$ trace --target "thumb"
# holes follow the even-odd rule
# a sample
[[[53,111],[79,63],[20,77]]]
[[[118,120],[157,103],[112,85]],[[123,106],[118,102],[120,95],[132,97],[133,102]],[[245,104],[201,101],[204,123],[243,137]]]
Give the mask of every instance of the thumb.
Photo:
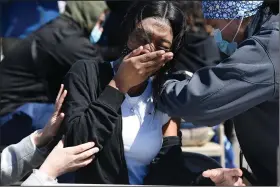
[[[56,148],[64,148],[64,138],[63,136],[62,140],[60,140],[56,146]]]
[[[203,177],[207,178],[211,177],[212,173],[211,170],[207,170],[203,172],[202,175]]]

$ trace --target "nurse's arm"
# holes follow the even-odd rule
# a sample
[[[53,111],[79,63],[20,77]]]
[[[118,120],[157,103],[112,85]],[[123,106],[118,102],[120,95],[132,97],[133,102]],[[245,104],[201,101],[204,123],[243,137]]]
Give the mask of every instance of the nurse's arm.
[[[173,79],[167,80],[164,84],[160,97],[158,99],[158,108],[170,116],[177,117],[182,117],[185,121],[193,123],[197,125],[215,125],[223,121],[231,118],[273,97],[275,93],[275,85],[274,68],[272,63],[261,46],[257,42],[250,40],[251,43],[242,47],[237,50],[233,55],[216,66],[206,67],[199,70],[191,76],[185,75],[188,77],[183,80]]]

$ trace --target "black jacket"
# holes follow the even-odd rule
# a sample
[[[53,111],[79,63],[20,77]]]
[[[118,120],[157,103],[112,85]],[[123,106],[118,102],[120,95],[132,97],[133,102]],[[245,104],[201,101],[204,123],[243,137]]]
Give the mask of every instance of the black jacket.
[[[128,184],[128,175],[124,153],[122,134],[122,122],[120,106],[125,98],[124,94],[113,88],[107,85],[113,77],[113,72],[110,63],[100,63],[92,61],[81,61],[74,64],[66,76],[64,82],[65,88],[69,91],[64,104],[65,120],[61,131],[65,136],[65,140],[66,146],[72,146],[81,144],[86,142],[93,141],[100,150],[95,159],[92,163],[85,167],[76,172],[76,183],[104,184]],[[201,172],[193,172],[186,166],[184,166],[183,162],[180,137],[166,137],[163,142],[163,146],[158,156],[151,164],[150,172],[143,182],[146,184],[169,184],[178,185],[203,184],[203,181],[208,181],[205,184],[212,184],[209,180],[204,180],[200,175]]]
[[[86,59],[99,58],[99,54],[94,46],[90,42],[88,33],[75,22],[72,18],[61,15],[61,16],[55,19],[43,26],[38,30],[19,42],[12,48],[8,52],[3,60],[0,64],[0,116],[2,116],[13,111],[20,106],[29,102],[54,103],[57,94],[64,76],[69,70],[73,63],[81,59]]]
[[[277,149],[279,145],[279,73],[280,69],[279,56],[279,17],[272,16],[269,21],[263,24],[254,34],[241,43],[234,54],[220,63],[216,66],[210,66],[202,68],[195,72],[192,77],[185,75],[187,77],[181,79],[168,77],[163,87],[162,93],[158,101],[159,108],[171,116],[178,117],[182,117],[188,122],[203,125],[215,125],[230,118],[234,118],[235,130],[242,150],[248,163],[261,185],[277,185]]]

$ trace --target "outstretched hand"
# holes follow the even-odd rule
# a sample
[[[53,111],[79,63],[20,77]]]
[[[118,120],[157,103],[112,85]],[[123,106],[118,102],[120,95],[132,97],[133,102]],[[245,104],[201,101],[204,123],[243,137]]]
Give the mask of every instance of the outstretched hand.
[[[210,178],[216,185],[217,186],[245,186],[242,179],[240,178],[242,175],[242,170],[241,170],[237,168],[232,169],[224,168],[216,168],[218,169],[214,169],[208,170],[203,172],[203,177]]]
[[[64,118],[64,113],[61,112],[61,108],[65,98],[67,94],[67,92],[68,91],[64,90],[64,85],[62,84],[56,99],[55,106],[55,110],[52,116],[48,122],[43,129],[39,133],[35,135],[34,140],[36,146],[38,147],[43,146],[50,142],[54,136],[56,136],[58,130]]]
[[[68,147],[64,148],[64,144],[63,140],[61,140],[52,151],[47,158],[40,168],[39,170],[54,179],[62,175],[63,174],[74,171],[87,165],[92,162],[95,157],[94,154],[95,154],[100,150],[96,147],[94,147],[95,143],[91,142],[72,147]]]

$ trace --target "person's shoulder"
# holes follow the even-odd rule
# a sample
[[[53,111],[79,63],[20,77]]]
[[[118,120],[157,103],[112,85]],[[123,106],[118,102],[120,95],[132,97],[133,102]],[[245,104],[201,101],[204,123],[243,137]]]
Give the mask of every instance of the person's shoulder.
[[[275,69],[274,62],[279,58],[273,58],[271,47],[270,43],[266,39],[262,39],[255,35],[255,36],[249,38],[245,40],[239,45],[237,50],[229,57],[223,60],[217,67],[222,67],[227,68],[229,73],[238,75],[240,79],[247,82],[264,85],[265,84],[273,84],[275,81],[274,75]]]
[[[100,73],[101,71],[105,73],[107,72],[105,71],[110,71],[112,70],[110,65],[111,64],[103,61],[99,58],[94,58],[92,59],[87,59],[79,60],[75,63],[74,63],[69,72],[70,73],[74,73],[79,75],[80,76],[85,75],[83,76],[92,75],[96,75]]]
[[[270,52],[271,51],[279,50],[279,16],[272,16],[269,20],[262,25],[258,32],[257,32],[252,36],[245,40],[245,41],[241,43],[240,47],[243,47],[247,45],[250,45],[254,47],[256,52],[259,53],[266,54]]]
[[[238,48],[233,54],[231,57],[233,59],[239,59],[243,62],[250,63],[258,64],[257,63],[265,64],[263,63],[271,64],[272,58],[270,57],[274,55],[270,54],[275,52],[273,51],[279,50],[279,30],[268,29],[262,30],[258,33],[248,38],[239,44]]]
[[[97,68],[99,63],[101,63],[103,62],[99,59],[83,59],[79,60],[73,64],[69,72],[75,72],[84,73],[90,70],[95,70],[93,69]]]

